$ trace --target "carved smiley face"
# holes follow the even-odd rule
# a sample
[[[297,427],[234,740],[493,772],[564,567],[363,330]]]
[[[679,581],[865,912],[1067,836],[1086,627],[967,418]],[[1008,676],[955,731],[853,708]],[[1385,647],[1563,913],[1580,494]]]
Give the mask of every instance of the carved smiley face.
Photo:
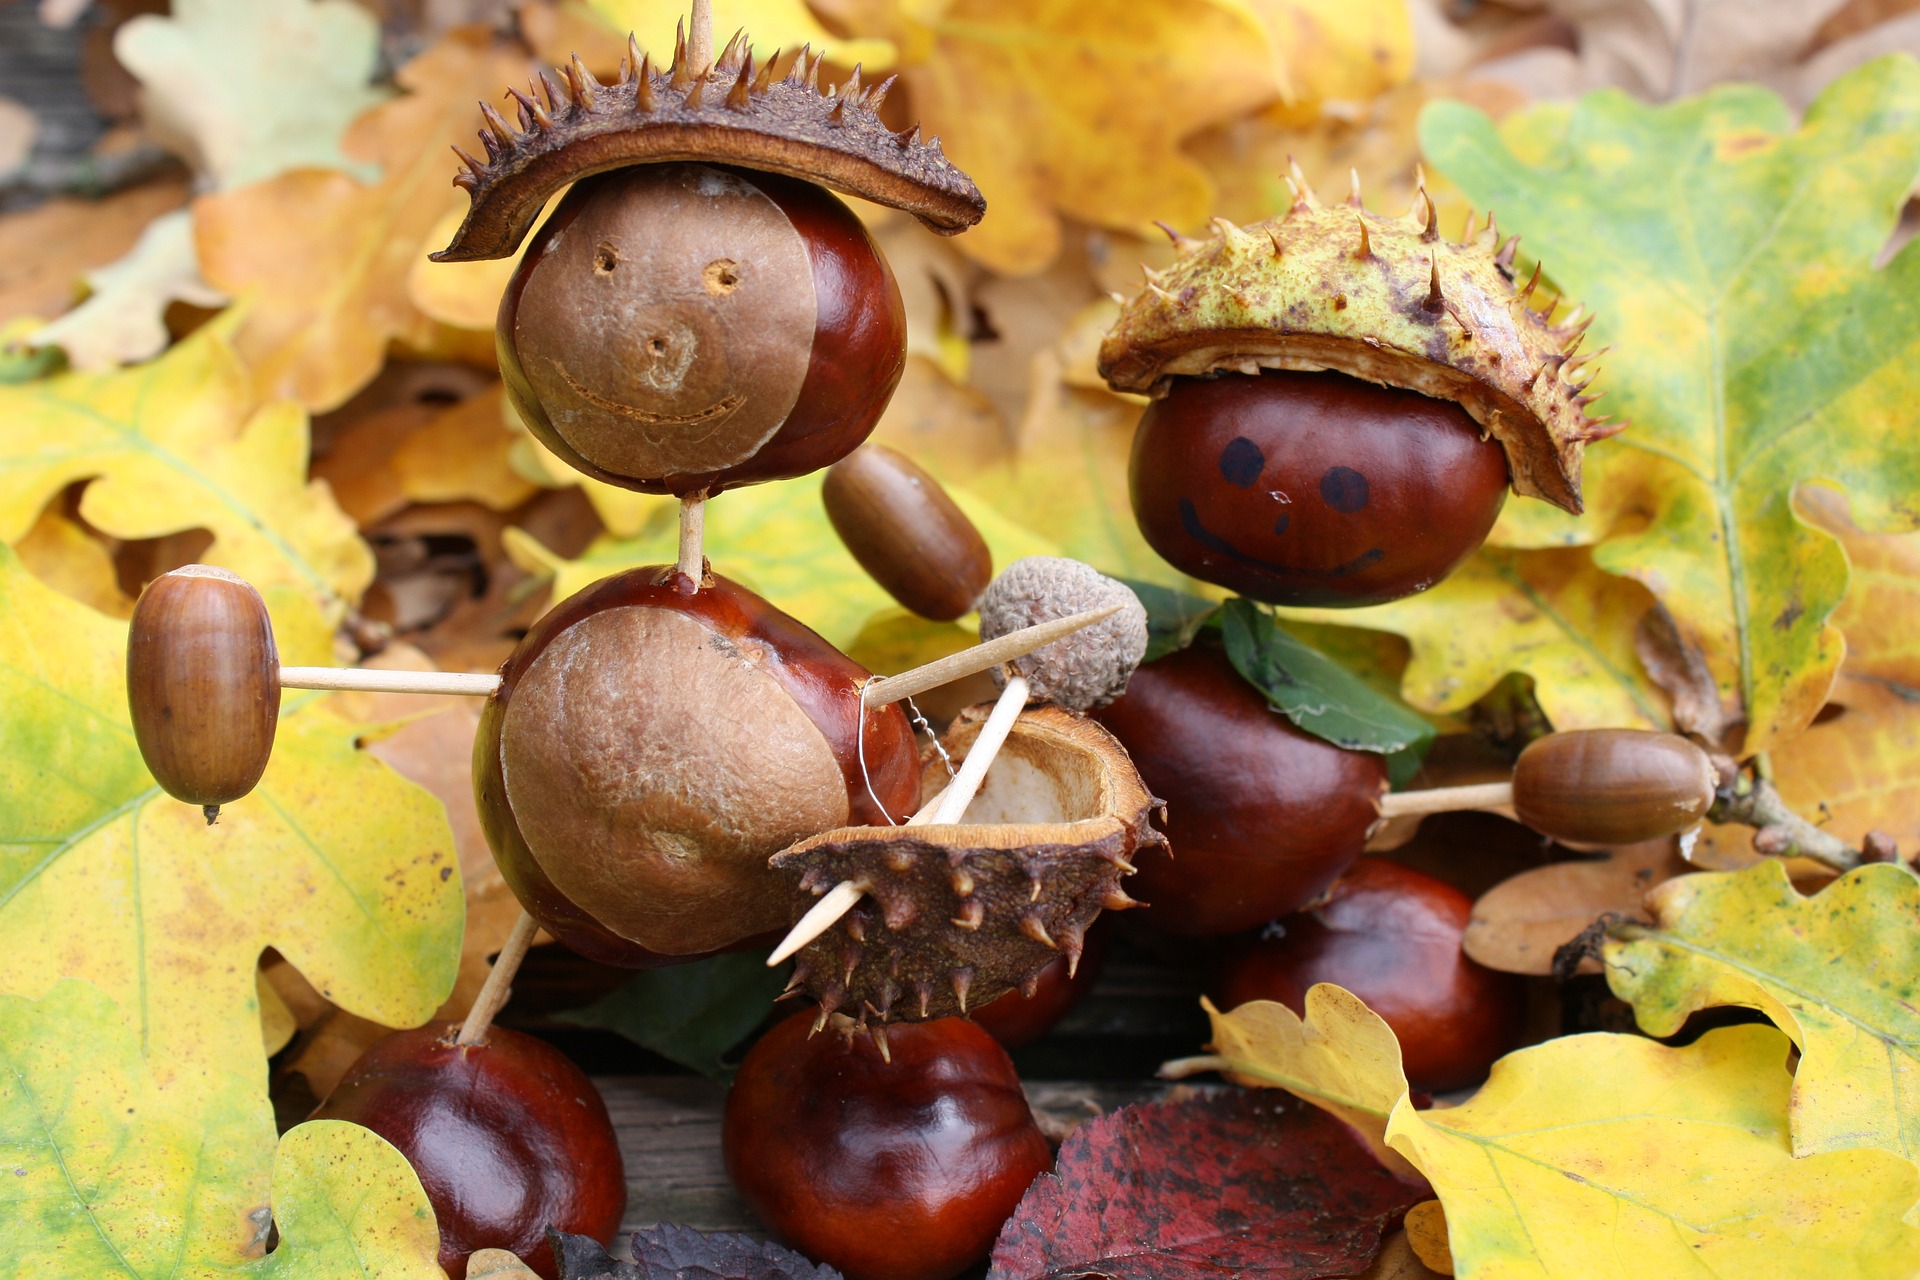
[[[1508,485],[1505,453],[1456,405],[1332,373],[1273,372],[1181,381],[1143,416],[1135,442],[1130,479],[1136,517],[1149,544],[1178,569],[1256,599],[1289,605],[1361,605],[1395,598],[1433,585],[1482,542],[1500,508]]]
[[[896,285],[856,218],[826,192],[791,179],[701,164],[669,163],[616,170],[578,184],[537,232],[503,299],[498,336],[508,393],[537,435],[568,462],[603,479],[646,491],[684,493],[804,472],[834,460],[864,439],[898,376],[904,335]],[[795,460],[778,456],[794,438],[847,428],[858,431],[837,453],[806,445]]]

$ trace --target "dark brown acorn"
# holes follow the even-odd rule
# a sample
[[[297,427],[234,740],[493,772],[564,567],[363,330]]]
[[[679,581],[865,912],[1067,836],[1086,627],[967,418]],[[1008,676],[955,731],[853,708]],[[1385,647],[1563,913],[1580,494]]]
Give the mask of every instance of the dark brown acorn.
[[[993,577],[991,552],[977,528],[934,478],[901,453],[870,441],[833,465],[825,476],[821,495],[829,520],[855,560],[904,607],[923,617],[944,621],[954,620],[974,609]]]
[[[781,928],[792,921],[789,883],[767,869],[768,855],[816,832],[912,811],[918,800],[919,766],[911,725],[897,704],[862,710],[861,687],[870,674],[773,605],[724,578],[711,576],[699,587],[671,566],[635,569],[606,579],[559,604],[531,630],[502,669],[502,685],[483,710],[475,747],[474,777],[480,815],[503,875],[527,910],[550,932],[584,955],[612,964],[649,965],[693,958]]]
[[[1626,728],[1558,732],[1535,740],[1519,756],[1513,777],[1513,805],[1519,820],[1544,835],[1572,843],[1628,844],[1675,834],[1701,821],[1715,800],[1716,772],[1706,753],[1694,743],[1677,735]]]
[[[1380,603],[1426,589],[1443,578],[1482,543],[1502,508],[1508,485],[1506,454],[1459,405],[1340,374],[1271,371],[1177,379],[1166,396],[1150,405],[1138,426],[1129,469],[1135,519],[1150,546],[1177,569],[1255,599],[1294,606],[1356,606]]]
[[[135,736],[144,761],[162,788],[177,799],[203,807],[211,824],[220,806],[242,798],[255,787],[267,765],[275,737],[280,700],[279,663],[268,612],[253,586],[223,568],[195,564],[172,571],[150,583],[137,601],[130,624],[127,657],[128,700]]]
[[[794,985],[820,1002],[819,1020],[841,1010],[859,1022],[922,1021],[961,1013],[1031,984],[1058,955],[1077,965],[1088,929],[1101,911],[1135,906],[1118,882],[1132,870],[1136,848],[1161,840],[1147,823],[1153,800],[1114,738],[1091,721],[1058,707],[1042,705],[1023,711],[962,823],[839,828],[803,840],[772,858],[772,866],[794,886],[795,915],[835,885],[852,882],[866,894],[843,918],[797,953]],[[962,714],[942,740],[949,757],[962,762],[987,717],[984,705]],[[939,791],[945,774],[928,767],[921,783],[925,800]]]
[[[721,1139],[729,1176],[752,1212],[786,1243],[855,1280],[947,1280],[984,1258],[1032,1180],[1052,1167],[1051,1153],[1031,1114],[1017,1074],[1005,1051],[987,1032],[967,1020],[950,1018],[891,1029],[885,1053],[869,1038],[838,1029],[810,1037],[811,1015],[802,1012],[777,1025],[748,1052],[727,1099]]]
[[[1143,917],[1169,933],[1216,936],[1252,927],[1305,905],[1360,856],[1386,779],[1381,755],[1342,749],[1297,729],[1237,673],[1220,649],[1203,642],[1148,663],[1134,673],[1125,696],[1092,714],[1125,745],[1150,790],[1166,804],[1167,849],[1142,851],[1131,890],[1149,906]]]
[[[558,1274],[545,1234],[549,1227],[611,1243],[626,1205],[626,1186],[621,1153],[606,1107],[591,1080],[559,1050],[533,1037],[493,1025],[481,1044],[457,1045],[458,1025],[440,1022],[386,1036],[367,1048],[311,1118],[351,1121],[377,1132],[407,1156],[434,1209],[440,1232],[440,1263],[454,1280],[466,1275],[468,1254],[486,1248],[509,1249],[550,1280]]]
[[[1461,940],[1471,913],[1472,899],[1444,882],[1381,858],[1363,858],[1335,883],[1322,902],[1278,922],[1278,927],[1228,964],[1218,986],[1222,1009],[1255,999],[1276,1000],[1301,1014],[1308,989],[1320,981],[1338,985],[1358,996],[1391,1027],[1400,1043],[1404,1073],[1414,1087],[1437,1092],[1458,1088],[1483,1080],[1493,1061],[1512,1048],[1521,1030],[1526,998],[1524,979],[1482,967],[1461,952]]]

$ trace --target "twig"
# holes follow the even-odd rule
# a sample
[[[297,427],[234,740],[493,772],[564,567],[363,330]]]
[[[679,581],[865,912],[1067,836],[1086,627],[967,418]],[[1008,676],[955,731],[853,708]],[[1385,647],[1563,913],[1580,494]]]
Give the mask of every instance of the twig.
[[[523,910],[496,959],[455,1040],[458,1045],[475,1045],[483,1042],[494,1018],[507,1001],[513,980],[530,947],[538,926],[534,919]]]
[[[679,572],[690,578],[698,588],[705,576],[704,539],[704,512],[708,493],[702,492],[681,498],[680,515],[678,561]]]
[[[1808,857],[1843,873],[1858,867],[1864,860],[1861,852],[1804,819],[1787,806],[1771,782],[1746,770],[1724,770],[1707,818],[1718,824],[1739,823],[1757,828],[1752,842],[1755,850],[1770,857]]]
[[[712,60],[712,29],[711,0],[693,0],[692,4],[688,51],[688,60],[696,75],[704,75]]]

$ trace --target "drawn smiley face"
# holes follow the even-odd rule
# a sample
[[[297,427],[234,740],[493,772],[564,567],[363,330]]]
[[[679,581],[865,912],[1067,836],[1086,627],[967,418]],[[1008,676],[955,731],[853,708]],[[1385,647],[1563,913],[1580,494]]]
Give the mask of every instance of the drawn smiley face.
[[[1184,380],[1143,415],[1132,456],[1131,487],[1136,517],[1149,544],[1178,569],[1260,600],[1291,605],[1363,605],[1396,598],[1434,584],[1482,542],[1504,500],[1508,475],[1504,452],[1458,406],[1405,391],[1375,386],[1337,373],[1271,373]]]

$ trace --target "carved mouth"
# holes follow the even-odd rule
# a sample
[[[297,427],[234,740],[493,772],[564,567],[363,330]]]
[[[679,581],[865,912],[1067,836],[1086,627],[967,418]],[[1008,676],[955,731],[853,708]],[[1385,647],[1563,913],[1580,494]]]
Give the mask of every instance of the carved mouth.
[[[557,358],[549,361],[573,392],[596,407],[628,420],[645,425],[666,425],[681,426],[715,422],[730,415],[740,408],[746,398],[743,393],[730,394],[704,408],[688,414],[661,414],[618,402],[594,392],[577,381]]]
[[[1192,499],[1182,498],[1179,502],[1182,525],[1188,535],[1207,549],[1241,563],[1270,572],[1319,579],[1337,579],[1352,575],[1378,562],[1385,555],[1382,549],[1374,548],[1328,570],[1286,565],[1244,554],[1229,541],[1207,529],[1201,522]]]

